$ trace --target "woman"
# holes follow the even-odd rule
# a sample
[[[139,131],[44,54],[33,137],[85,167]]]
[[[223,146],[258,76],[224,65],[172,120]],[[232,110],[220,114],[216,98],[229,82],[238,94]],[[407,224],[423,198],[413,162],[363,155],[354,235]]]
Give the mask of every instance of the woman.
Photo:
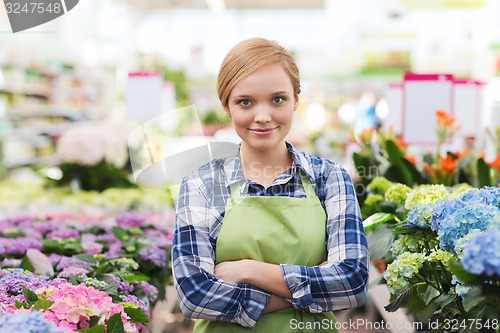
[[[174,279],[181,309],[186,316],[197,318],[194,332],[251,332],[315,332],[336,332],[334,317],[330,311],[358,306],[364,303],[368,273],[368,249],[358,203],[350,177],[341,166],[331,161],[299,152],[285,139],[291,128],[293,113],[298,106],[300,89],[299,71],[291,55],[275,42],[254,38],[239,43],[228,53],[221,66],[217,82],[218,95],[225,110],[231,117],[235,131],[242,140],[238,154],[232,158],[215,160],[201,168],[197,174],[185,179],[181,185],[176,211],[176,223],[172,255]]]

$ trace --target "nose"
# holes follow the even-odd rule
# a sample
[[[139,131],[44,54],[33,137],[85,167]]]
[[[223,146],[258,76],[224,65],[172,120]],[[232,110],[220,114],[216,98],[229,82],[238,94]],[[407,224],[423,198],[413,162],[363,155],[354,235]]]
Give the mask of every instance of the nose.
[[[271,110],[268,109],[270,108],[264,107],[259,107],[255,112],[254,121],[258,123],[267,123],[271,121]]]

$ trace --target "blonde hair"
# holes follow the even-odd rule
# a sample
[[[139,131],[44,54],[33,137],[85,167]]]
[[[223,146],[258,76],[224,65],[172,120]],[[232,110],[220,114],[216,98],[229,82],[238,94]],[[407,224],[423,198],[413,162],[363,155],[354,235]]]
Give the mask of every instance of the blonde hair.
[[[217,92],[220,100],[223,107],[227,109],[229,96],[233,88],[243,79],[261,67],[271,63],[278,63],[282,64],[284,69],[291,81],[294,93],[294,97],[297,97],[300,92],[300,81],[299,70],[293,58],[290,53],[276,42],[261,38],[250,38],[239,43],[230,50],[222,62],[217,80]]]

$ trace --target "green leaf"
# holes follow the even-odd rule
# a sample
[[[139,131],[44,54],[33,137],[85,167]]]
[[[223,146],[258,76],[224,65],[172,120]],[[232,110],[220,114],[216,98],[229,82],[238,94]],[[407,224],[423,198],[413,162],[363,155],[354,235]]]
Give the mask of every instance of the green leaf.
[[[105,292],[109,295],[111,296],[113,295],[117,295],[118,293],[118,285],[116,281],[109,281],[107,286],[102,290]]]
[[[41,242],[45,250],[56,250],[60,248],[61,242],[57,240],[53,239],[42,239]]]
[[[107,329],[107,333],[125,333],[120,313],[116,313],[109,318],[108,321],[106,328]]]
[[[400,308],[401,307],[405,306],[408,302],[413,291],[413,287],[411,287],[405,291],[397,296],[393,301],[386,306],[384,308],[389,312],[394,312]]]
[[[392,232],[387,225],[381,224],[376,227],[367,234],[368,246],[369,244],[370,260],[373,261],[379,259],[385,256],[389,252],[394,241],[394,236]]]
[[[90,327],[95,326],[96,326],[100,319],[100,317],[98,316],[91,316],[89,322],[88,320],[89,326],[92,326]],[[100,324],[99,326],[101,326]],[[104,326],[103,324],[102,326]]]
[[[54,301],[47,300],[42,298],[39,298],[36,302],[33,307],[34,310],[45,310],[49,308],[54,302]]]
[[[436,298],[435,301],[437,303],[443,307],[444,307],[449,304],[456,299],[457,296],[454,294],[449,293],[451,294],[443,294]]]
[[[123,241],[130,239],[127,233],[123,228],[116,226],[115,225],[112,229],[112,233],[118,240]]]
[[[388,159],[390,163],[395,164],[399,164],[399,162],[403,157],[403,155],[393,140],[386,140],[385,143],[386,150],[388,154]]]
[[[15,305],[16,308],[21,309],[27,309],[29,308],[28,304],[21,302],[20,302],[16,300],[14,305]]]
[[[38,296],[32,291],[28,289],[24,286],[22,286],[22,291],[25,298],[29,306],[30,307],[37,302],[38,298]]]
[[[21,268],[22,268],[31,272],[34,272],[34,268],[29,260],[27,256],[24,256],[21,262],[20,267]]]
[[[479,182],[479,186],[480,188],[486,186],[492,186],[491,175],[490,176],[491,170],[491,168],[485,163],[484,159],[480,158],[477,162],[477,166]]]
[[[456,276],[458,280],[464,283],[470,282],[478,280],[478,277],[466,271],[458,261],[451,261],[448,268],[450,272]]]
[[[140,323],[145,324],[149,322],[149,320],[147,316],[142,309],[138,307],[136,308],[128,307],[124,307],[124,310],[130,318],[131,322],[136,323]]]
[[[421,298],[427,306],[434,298],[436,298],[440,294],[438,290],[437,290],[433,287],[429,285],[424,293],[420,295]]]
[[[72,256],[73,258],[87,262],[94,264],[96,264],[97,261],[95,257],[92,255],[84,253],[80,254],[77,254]]]
[[[484,297],[480,286],[474,286],[464,295],[463,300],[463,304],[465,311],[469,311],[480,303],[485,300],[485,297]]]
[[[390,213],[384,213],[380,212],[372,215],[364,220],[363,224],[365,231],[367,231],[371,230],[376,226],[383,223],[390,221],[394,219],[395,215]]]
[[[433,301],[429,303],[429,304],[416,314],[417,318],[424,323],[429,322],[430,319],[434,314],[441,307],[437,302]]]
[[[75,331],[77,332],[90,333],[102,333],[104,332],[106,328],[105,325],[96,325],[98,326],[93,326],[85,329],[81,329]]]
[[[127,282],[138,281],[149,281],[150,279],[150,277],[144,274],[138,273],[137,273],[133,275],[128,275],[126,278]]]
[[[404,157],[401,161],[401,163],[410,173],[412,176],[414,184],[415,182],[421,184],[425,182],[421,174],[417,168],[411,163],[406,159]]]

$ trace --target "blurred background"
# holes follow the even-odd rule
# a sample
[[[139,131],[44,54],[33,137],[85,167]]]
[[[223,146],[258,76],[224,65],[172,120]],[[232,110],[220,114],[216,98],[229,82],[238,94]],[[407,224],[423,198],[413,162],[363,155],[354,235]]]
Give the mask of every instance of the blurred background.
[[[461,127],[444,143],[443,150],[474,150],[488,160],[494,159],[498,149],[488,137],[500,123],[500,0],[252,0],[82,0],[68,13],[45,24],[13,34],[6,11],[0,9],[0,165],[2,216],[15,215],[22,208],[35,213],[50,206],[61,212],[60,193],[50,202],[47,184],[69,186],[71,193],[134,187],[137,176],[129,157],[142,149],[129,136],[142,123],[189,105],[196,107],[191,116],[181,112],[166,120],[168,132],[195,142],[199,139],[237,142],[215,92],[217,72],[226,53],[239,41],[252,37],[261,37],[277,41],[293,54],[301,71],[302,91],[294,125],[288,139],[303,150],[341,163],[356,177],[353,154],[359,151],[363,133],[374,128],[385,130],[400,138],[417,159],[439,143],[434,136],[435,109],[441,109],[454,116]],[[171,227],[174,192],[167,198],[162,197],[156,207],[168,216]],[[111,204],[94,205],[85,200],[85,215],[106,212]],[[164,150],[154,151],[148,147],[146,154],[152,163],[172,154]],[[169,316],[168,323],[185,321],[182,316]],[[75,200],[69,207],[84,207]],[[23,203],[12,204],[12,196]],[[121,194],[114,193],[113,205]],[[26,191],[36,184],[39,190]]]

